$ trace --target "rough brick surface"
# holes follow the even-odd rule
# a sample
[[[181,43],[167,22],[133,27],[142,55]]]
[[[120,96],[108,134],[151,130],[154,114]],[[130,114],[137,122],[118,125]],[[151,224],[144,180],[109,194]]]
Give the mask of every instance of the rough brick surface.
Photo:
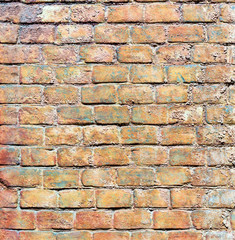
[[[235,240],[235,76],[235,0],[229,0],[67,0],[0,0],[0,240],[199,240]]]

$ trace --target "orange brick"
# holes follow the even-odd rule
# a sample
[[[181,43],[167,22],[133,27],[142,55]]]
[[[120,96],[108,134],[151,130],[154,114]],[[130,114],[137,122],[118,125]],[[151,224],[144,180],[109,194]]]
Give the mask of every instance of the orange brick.
[[[214,43],[230,43],[234,42],[235,36],[234,38],[233,34],[235,30],[234,26],[230,25],[216,25],[214,26],[208,26],[208,38],[209,42]]]
[[[57,233],[56,236],[56,240],[65,240],[74,239],[78,239],[93,240],[93,236],[91,232],[85,231],[79,230],[81,231],[74,231],[63,233],[64,232],[60,233]]]
[[[97,232],[95,233],[94,234],[94,240],[113,239],[111,240],[129,240],[130,238],[130,234],[127,232]]]
[[[220,18],[219,18],[221,22],[226,22],[231,23],[235,21],[234,10],[233,5],[231,4],[221,4],[221,8],[220,6],[221,9]]]
[[[18,233],[17,231],[7,230],[1,229],[0,232],[0,238],[3,239],[18,240],[19,238]]]
[[[11,189],[0,189],[0,208],[16,208],[17,206],[18,199],[18,195],[17,190]],[[1,237],[1,233],[0,235]]]
[[[168,235],[167,232],[153,231],[149,231],[145,230],[147,231],[134,232],[133,231],[131,240],[147,239],[150,240],[164,240],[168,239]]]
[[[193,231],[187,230],[189,231],[175,231],[175,232],[173,231],[169,232],[169,235],[168,240],[184,240],[182,239],[187,240],[187,239],[194,240],[203,240],[203,236],[201,232],[195,231],[191,230]]]
[[[36,232],[32,231],[22,231],[18,234],[20,235],[20,240],[29,240],[27,239],[34,240],[39,240],[40,238],[43,239],[52,240],[56,240],[56,235],[54,233],[50,232],[34,231]]]
[[[17,41],[17,37],[19,29],[19,26],[14,24],[15,25],[5,23],[1,23],[0,26],[0,43],[16,43]]]
[[[18,112],[17,108],[8,106],[0,106],[0,116],[1,116],[0,120],[0,124],[3,125],[12,125],[17,124],[17,120]]]
[[[18,67],[16,66],[0,66],[0,81],[1,85],[3,83],[11,84],[9,83],[15,83],[15,84],[19,82],[19,74]]]
[[[0,20],[3,21],[11,22],[15,23],[19,23],[20,21],[21,15],[23,11],[23,5],[19,4],[11,3],[7,3],[9,4],[2,4],[0,7]]]
[[[208,155],[207,162],[208,166],[225,165],[231,165],[232,163],[233,156],[234,152],[235,149],[232,147],[228,147],[224,148],[220,147],[218,148],[209,148],[208,151]]]
[[[17,164],[19,161],[20,153],[19,149],[12,147],[0,147],[0,165],[17,165]]]
[[[70,17],[70,10],[68,6],[64,5],[47,5],[43,6],[41,14],[38,16],[41,22],[68,22]]]

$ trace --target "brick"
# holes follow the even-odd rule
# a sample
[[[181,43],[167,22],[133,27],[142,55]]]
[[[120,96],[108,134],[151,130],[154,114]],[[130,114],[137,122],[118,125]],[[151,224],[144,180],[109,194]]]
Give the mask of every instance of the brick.
[[[164,81],[164,75],[163,68],[155,65],[133,65],[130,70],[130,76],[131,82],[136,83],[163,83]]]
[[[35,217],[34,212],[29,211],[13,210],[1,210],[0,213],[0,222],[1,228],[10,229],[35,229]]]
[[[191,230],[187,230],[189,231],[175,231],[169,232],[169,235],[168,240],[179,240],[183,239],[188,240],[186,239],[195,240],[202,240],[203,238],[202,233],[197,231]]]
[[[17,37],[19,29],[19,26],[14,24],[1,23],[0,26],[0,43],[16,43],[17,41]]]
[[[49,86],[44,89],[44,93],[45,101],[47,104],[74,104],[78,102],[78,89],[74,86]]]
[[[93,159],[94,165],[98,166],[115,165],[128,165],[130,160],[129,161],[130,155],[130,149],[121,147],[115,147],[109,146],[107,147],[95,148],[94,150],[94,154]]]
[[[72,212],[68,212],[62,211],[64,212],[45,211],[39,211],[37,214],[37,226],[39,230],[61,229],[71,229],[73,226],[73,214]]]
[[[55,70],[57,82],[63,84],[63,83],[70,84],[86,84],[91,82],[91,74],[92,76],[91,68],[88,66],[83,65],[81,66],[77,66],[57,67]]]
[[[20,240],[29,240],[27,239],[34,240],[44,239],[49,240],[54,240],[56,239],[56,235],[55,237],[54,233],[50,232],[34,231],[36,232],[30,231],[22,231],[18,234],[20,234]]]
[[[228,58],[227,56],[227,61],[229,64],[233,64],[234,66],[235,62],[235,47],[234,46],[230,46],[227,48],[227,52]]]
[[[192,212],[191,216],[193,224],[196,229],[222,229],[227,227],[224,224],[223,210],[197,210]]]
[[[19,236],[18,238],[18,232],[16,231],[8,230],[0,229],[0,238],[5,239],[14,240],[18,240]]]
[[[129,240],[130,238],[130,234],[127,232],[97,232],[95,233],[94,234],[94,240],[113,239],[111,240]]]
[[[235,206],[235,190],[231,189],[220,189],[218,190],[212,190],[208,193],[207,198],[208,196],[208,206],[211,208],[234,208]]]
[[[225,101],[225,93],[226,89],[221,85],[199,85],[192,88],[192,101],[195,103],[224,103]]]
[[[9,64],[13,64],[34,63],[38,63],[39,61],[40,55],[40,51],[39,46],[33,45],[0,45],[0,63]]]
[[[0,86],[0,103],[20,104],[32,104],[41,103],[42,98],[41,96],[42,88],[38,86],[15,86],[3,85],[5,86]]]
[[[67,45],[61,46],[51,45],[47,45],[43,47],[42,50],[44,61],[45,64],[73,64],[77,63],[79,57],[78,56],[78,47],[74,45],[71,46]]]
[[[140,232],[134,232],[133,231],[131,240],[147,239],[150,240],[164,240],[168,239],[168,234],[166,232],[154,231],[144,231]]]
[[[82,230],[78,231],[70,232],[62,233],[64,232],[56,234],[57,240],[65,240],[74,239],[78,239],[93,240],[93,237],[91,232],[85,231],[81,231]]]
[[[99,211],[81,211],[76,214],[75,227],[77,229],[108,229],[112,227],[112,217],[110,213],[109,212]]]
[[[2,183],[6,186],[13,187],[35,187],[41,185],[41,170],[37,169],[29,168],[7,167],[5,168],[1,168],[0,171],[0,179]]]
[[[64,190],[59,192],[59,204],[60,208],[90,208],[95,206],[94,190],[87,189],[85,190]],[[72,198],[72,202],[71,200]]]
[[[155,4],[148,4],[146,7],[145,18],[145,22],[149,23],[162,22],[176,22],[180,20],[180,10],[179,6],[172,4],[168,4],[170,3],[164,4],[157,3]]]
[[[136,209],[134,210],[120,210],[115,212],[114,217],[114,227],[117,229],[136,229],[149,228],[151,225],[151,219],[150,212],[146,210],[142,209]]]
[[[134,206],[138,208],[139,207],[143,208],[148,207],[153,207],[162,208],[167,207],[169,206],[170,196],[169,191],[165,189],[156,189],[144,190],[138,189],[140,190],[134,190]]]
[[[206,240],[216,240],[225,239],[232,240],[234,238],[234,234],[232,232],[222,231],[214,231],[212,232],[208,232],[206,235]]]
[[[109,126],[111,127],[105,126],[90,126],[92,127],[88,127],[84,128],[84,144],[87,145],[93,145],[112,144],[118,144],[119,142],[119,132],[117,127],[115,126]]]
[[[0,124],[2,125],[6,124],[4,125],[12,125],[17,124],[18,111],[17,108],[8,106],[0,106],[0,116],[1,116],[0,120]]]
[[[133,43],[164,43],[166,40],[166,35],[165,30],[163,26],[147,25],[143,26],[133,26],[131,29],[131,38]]]
[[[162,145],[187,145],[192,144],[195,142],[196,138],[195,133],[196,133],[194,128],[193,127],[173,126],[166,126],[168,127],[163,127],[161,131],[162,140],[161,141]]]
[[[197,186],[225,186],[227,183],[228,185],[229,177],[229,173],[226,169],[212,168],[196,168],[192,177],[192,185]]]
[[[150,63],[152,62],[153,54],[152,50],[150,46],[146,46],[132,45],[130,46],[126,45],[124,46],[120,46],[117,51],[117,57],[119,62],[124,63]]]
[[[92,108],[91,108],[87,106],[66,106],[64,107],[60,107],[57,109],[58,119],[58,123],[61,124],[76,124],[81,125],[90,124],[94,123],[94,119],[93,115]]]
[[[70,148],[66,147],[64,148],[59,148],[57,152],[57,157],[58,165],[63,167],[70,166],[88,166],[89,164],[92,153],[91,149],[87,148],[79,147],[72,147]]]
[[[231,86],[229,90],[229,102],[234,105],[235,105],[235,87],[233,87]]]
[[[116,181],[116,171],[113,169],[105,169],[101,168],[99,169],[87,169],[82,172],[82,182],[84,186],[105,187],[106,186],[114,186]]]
[[[105,21],[104,20],[105,15],[105,10],[103,6],[98,4],[94,5],[91,5],[88,4],[84,5],[75,5],[71,7],[71,20],[75,22],[96,22],[96,23]]]
[[[198,127],[196,131],[197,133],[197,141],[199,145],[213,145],[226,144],[230,144],[234,143],[234,136],[233,129],[228,127],[217,125],[218,126],[207,125],[203,127]]]
[[[148,106],[134,106],[132,109],[132,121],[133,123],[142,124],[167,124],[168,122],[168,109],[164,106],[154,105]]]
[[[58,127],[54,126],[56,127],[47,127],[45,130],[46,139],[45,140],[47,145],[72,145],[80,143],[82,138],[82,130],[80,127],[74,126],[66,126]]]
[[[212,4],[208,5],[200,4],[194,5],[196,4],[184,4],[182,9],[183,17],[183,21],[186,22],[215,22],[218,17],[219,13],[219,9],[218,6]]]
[[[97,204],[96,204],[98,208],[122,208],[131,207],[132,201],[132,194],[131,192],[127,190],[117,189],[106,189],[104,190],[97,190],[96,193]]]
[[[18,67],[16,66],[0,66],[0,81],[1,85],[3,83],[11,84],[9,83],[18,83],[19,81],[19,74]]]
[[[153,219],[154,229],[187,229],[191,227],[190,218],[189,212],[183,211],[178,211],[160,210],[154,212]]]
[[[53,208],[57,207],[57,196],[55,191],[40,189],[34,189],[32,190],[23,190],[21,191],[20,200],[20,204],[21,208]]]
[[[156,169],[156,181],[157,185],[164,185],[168,186],[175,185],[183,185],[191,182],[191,174],[189,169],[188,168],[178,167],[158,167],[160,168]]]
[[[128,81],[129,69],[127,66],[121,65],[95,65],[97,66],[93,66],[92,78],[94,83],[111,83],[111,82],[115,83],[122,82],[126,82]]]
[[[235,217],[235,212],[234,210],[231,214],[231,223],[232,229],[235,229],[235,219],[234,221]]]
[[[21,107],[19,111],[19,120],[20,124],[27,125],[40,125],[38,124],[52,125],[55,121],[55,117],[56,115],[55,110],[53,107],[49,106],[31,106],[29,107]]]
[[[206,150],[202,148],[188,147],[173,147],[175,148],[171,148],[169,154],[169,160],[171,165],[180,166],[188,165],[195,166],[205,165],[206,163],[206,157],[207,151]]]
[[[20,22],[21,14],[23,10],[23,5],[19,4],[11,3],[7,3],[9,4],[1,4],[0,9],[0,21],[5,21],[9,22],[18,23]]]
[[[166,149],[162,147],[134,147],[136,148],[132,148],[132,153],[131,157],[133,162],[137,165],[157,165],[166,164],[168,160],[168,154]]]
[[[176,66],[172,65],[168,67],[166,67],[167,78],[169,83],[187,83],[200,82],[203,76],[201,67],[198,65],[186,65]]]
[[[212,43],[231,43],[235,41],[235,37],[233,35],[235,28],[231,25],[216,25],[212,26],[208,26],[208,41]]]
[[[44,170],[43,175],[43,177],[44,187],[47,188],[51,189],[76,188],[78,187],[79,176],[79,172],[77,170],[63,169],[54,169],[52,170]]]
[[[0,189],[0,208],[16,208],[17,206],[18,199],[18,195],[17,190],[11,189]],[[1,237],[1,233],[0,235]]]
[[[117,90],[118,94],[118,98],[120,103],[123,104],[136,104],[153,103],[154,100],[153,91],[151,87],[152,86],[146,85],[148,86],[138,85],[130,85],[124,84],[126,85],[120,85]]]
[[[129,22],[142,22],[143,20],[143,6],[139,5],[120,5],[118,6],[112,6],[108,8],[108,16],[107,21],[110,22],[116,22],[120,23]]]
[[[206,198],[206,193],[208,192],[204,189],[195,188],[191,189],[190,188],[186,189],[175,189],[171,190],[171,195],[172,207],[175,208],[200,208],[204,207]]]
[[[0,144],[6,145],[10,144],[13,145],[42,145],[43,143],[43,129],[38,127],[17,127],[1,126],[0,129]]]
[[[161,46],[156,49],[156,57],[157,63],[161,63],[176,64],[176,65],[180,64],[184,64],[190,61],[191,55],[190,50],[190,46],[188,45],[168,45],[166,46]]]
[[[19,161],[20,153],[19,149],[12,147],[0,147],[0,165],[17,165],[17,164]]]
[[[81,98],[82,103],[89,104],[97,103],[95,104],[102,103],[115,103],[117,99],[115,86],[111,85],[99,85],[95,86],[90,86],[82,87],[81,94],[82,100]]]
[[[178,25],[176,26],[169,26],[168,31],[168,41],[171,42],[203,42],[205,39],[203,26],[187,25]]]
[[[221,22],[226,22],[231,23],[235,21],[234,10],[234,5],[230,4],[221,4],[220,7],[220,18],[219,18]]]
[[[120,186],[149,186],[154,185],[154,170],[151,168],[121,168],[117,169],[117,184]]]
[[[129,39],[129,28],[128,26],[114,25],[104,24],[99,25],[95,26],[94,31],[94,41],[97,43],[127,43]]]
[[[224,46],[216,45],[210,45],[204,44],[202,45],[195,45],[193,51],[193,61],[197,63],[225,63],[226,61],[226,51]]]
[[[20,82],[24,84],[49,84],[54,82],[55,80],[55,78],[53,70],[50,66],[42,65],[22,65],[20,68]]]
[[[20,42],[23,43],[54,43],[55,39],[55,27],[50,25],[30,25],[28,26],[23,26],[20,31]]]
[[[91,42],[93,37],[92,31],[92,27],[89,25],[59,25],[57,29],[56,40],[56,42],[60,44],[63,43],[76,43],[87,42]]]
[[[35,148],[22,148],[21,151],[21,165],[24,166],[54,166],[56,163],[56,153],[53,149]]]
[[[121,143],[124,144],[157,144],[158,142],[157,130],[159,129],[153,126],[125,126],[127,127],[122,127],[121,132]]]
[[[39,15],[40,21],[44,23],[49,22],[68,22],[70,17],[70,10],[68,6],[62,5],[47,5],[43,6],[41,14]]]
[[[85,45],[80,47],[80,55],[82,60],[83,60],[87,63],[92,63],[96,62],[101,63],[109,63],[113,62],[115,54],[114,48],[112,46],[108,45]]]
[[[230,66],[221,65],[217,65],[215,66],[206,66],[205,71],[205,82],[212,83],[222,83],[231,82],[233,77],[233,68]]]
[[[206,111],[206,119],[207,123],[212,124],[235,124],[235,108],[231,105],[221,106],[215,105],[211,105],[213,106],[207,106]]]
[[[130,121],[129,111],[128,107],[124,106],[97,106],[94,108],[95,114],[95,118],[97,123],[100,124],[128,124]]]

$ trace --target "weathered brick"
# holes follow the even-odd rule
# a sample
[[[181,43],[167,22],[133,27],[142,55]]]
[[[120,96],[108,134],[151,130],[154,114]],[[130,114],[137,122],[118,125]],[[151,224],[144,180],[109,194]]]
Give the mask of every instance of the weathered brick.
[[[20,200],[20,204],[21,208],[53,208],[57,207],[57,196],[55,191],[40,189],[34,189],[32,190],[23,190],[21,191]]]
[[[0,208],[16,208],[17,206],[18,199],[18,195],[17,190],[11,189],[0,189]],[[0,235],[1,237],[1,233]]]
[[[92,236],[94,236],[94,240],[113,239],[111,240],[129,240],[130,238],[130,234],[127,232],[97,232]]]
[[[17,121],[18,111],[16,107],[6,106],[0,106],[0,116],[1,116],[0,120],[0,124],[3,125],[12,125],[17,124]]]
[[[23,5],[21,4],[9,3],[7,4],[1,4],[0,7],[0,19],[1,21],[5,21],[9,22],[18,23],[20,22],[21,14],[23,10]]]
[[[154,207],[161,208],[168,207],[170,199],[170,195],[168,190],[164,189],[157,189],[143,190],[139,189],[134,191],[134,206],[137,207],[145,208],[146,207]]]
[[[81,211],[76,214],[75,227],[77,229],[108,229],[112,227],[112,217],[110,213],[109,212],[101,211]]]
[[[233,86],[232,85],[229,89],[229,102],[234,105],[235,105],[235,87]]]
[[[110,65],[112,66],[106,65],[97,65],[93,67],[93,69],[92,78],[94,83],[109,83],[114,82],[112,83],[121,82],[127,82],[128,80],[129,70],[127,66],[121,65]]]
[[[94,39],[96,43],[127,43],[129,38],[129,30],[128,26],[111,25],[103,24],[101,25],[97,25],[94,30],[95,31],[94,35]]]
[[[231,223],[232,229],[235,229],[235,212],[233,209],[233,212],[231,214]]]
[[[164,185],[168,186],[175,185],[183,185],[191,182],[191,175],[190,170],[189,168],[177,167],[158,167],[160,168],[156,169],[156,184],[159,185]]]
[[[104,190],[97,190],[96,193],[97,204],[96,204],[98,208],[122,208],[131,207],[132,201],[132,194],[131,192],[127,190],[117,189],[106,189]]]
[[[155,3],[157,4],[148,4],[146,7],[145,18],[145,22],[149,23],[162,22],[176,22],[180,20],[180,10],[179,6],[172,4],[169,3],[165,4]]]
[[[166,35],[165,30],[163,26],[147,25],[145,26],[133,26],[131,29],[131,34],[132,42],[135,43],[162,43],[166,41]]]
[[[225,231],[211,231],[207,233],[206,236],[206,240],[217,240],[224,239],[233,240],[234,236],[235,235],[231,232]]]
[[[56,237],[53,232],[36,231],[35,232],[33,231],[22,231],[19,233],[20,239],[21,240],[29,240],[27,239],[34,240],[44,239],[49,240],[56,240]]]
[[[70,148],[66,147],[64,148],[59,148],[57,152],[57,157],[58,165],[63,167],[70,166],[88,166],[91,158],[92,153],[91,149],[87,148],[79,147],[72,147]]]
[[[136,83],[163,83],[164,81],[164,75],[163,68],[158,66],[152,65],[133,65],[130,70],[130,76],[131,82]]]
[[[94,165],[100,166],[111,165],[127,165],[129,164],[129,160],[130,154],[131,152],[129,148],[117,147],[108,146],[108,147],[95,148],[94,150],[94,154],[93,159]]]
[[[19,29],[19,26],[14,24],[1,23],[0,26],[0,43],[16,43],[17,41],[17,37]]]
[[[157,165],[166,164],[168,160],[168,156],[167,149],[162,147],[134,147],[136,148],[132,148],[132,153],[131,157],[133,162],[137,165]]]
[[[187,231],[173,231],[169,232],[168,240],[184,240],[182,239],[188,240],[186,239],[195,240],[202,240],[203,238],[203,236],[201,232],[191,230],[191,231],[189,230]]]
[[[105,14],[104,16],[105,12],[104,6],[98,4],[94,5],[91,5],[88,4],[84,5],[75,5],[71,7],[71,20],[75,22],[103,22],[104,20]]]
[[[152,50],[150,46],[144,46],[134,45],[128,46],[130,45],[126,45],[124,46],[120,46],[117,51],[117,57],[119,62],[126,63],[150,63],[152,62],[153,54]]]
[[[117,184],[121,186],[149,186],[154,185],[154,170],[151,168],[118,168],[117,171]]]
[[[135,232],[134,233],[133,231],[131,240],[147,239],[150,240],[164,240],[168,239],[168,235],[167,232],[159,231],[149,231],[145,230],[147,231]]]
[[[52,170],[44,170],[43,175],[43,179],[44,187],[47,188],[53,189],[74,188],[78,188],[79,174],[78,170],[58,169],[54,169]]]
[[[131,104],[135,103],[136,104],[153,103],[154,99],[153,91],[151,87],[152,86],[146,85],[148,86],[138,85],[130,85],[124,84],[126,85],[120,85],[117,90],[118,94],[119,102],[122,104]]]
[[[126,126],[121,128],[121,143],[124,144],[157,144],[159,140],[157,134],[157,132],[158,128],[154,126]]]
[[[93,236],[91,232],[85,231],[83,231],[79,230],[81,231],[76,231],[58,233],[56,236],[56,240],[65,240],[76,239],[93,240]]]
[[[0,165],[17,165],[18,161],[19,163],[20,152],[18,148],[10,147],[0,147]]]
[[[13,83],[17,84],[19,81],[19,74],[18,67],[16,66],[0,66],[0,82],[1,84],[6,83],[8,84]]]
[[[41,22],[68,22],[70,17],[70,10],[68,6],[64,5],[47,5],[43,6],[41,14],[38,16]]]
[[[149,228],[151,225],[151,219],[150,212],[146,210],[142,209],[136,209],[134,210],[120,210],[115,212],[114,217],[114,227],[117,229],[132,229]]]
[[[1,229],[0,230],[0,238],[2,239],[17,240],[19,239],[18,232],[16,231]]]
[[[24,166],[54,166],[56,163],[56,153],[53,149],[35,148],[22,148],[21,151],[21,165]]]
[[[139,5],[120,5],[118,6],[112,6],[108,8],[108,16],[107,21],[110,22],[117,22],[121,23],[128,22],[142,22],[143,20],[143,6]]]
[[[105,187],[106,186],[114,186],[116,181],[116,171],[113,169],[106,169],[100,168],[98,169],[87,169],[82,172],[82,182],[84,186]]]
[[[160,210],[154,212],[153,219],[154,229],[187,229],[191,227],[190,219],[190,215],[189,212],[183,211],[174,211],[164,210],[160,211]]]
[[[93,36],[92,31],[92,27],[89,25],[59,25],[57,29],[56,40],[56,42],[60,44],[63,43],[74,43],[91,42]]]
[[[220,17],[221,18],[219,18],[221,22],[226,22],[231,23],[235,21],[234,9],[234,5],[230,4],[221,4],[220,7],[220,12],[221,10]]]
[[[37,214],[37,226],[39,230],[61,229],[71,229],[73,226],[73,214],[72,212],[68,212],[62,211],[64,212],[48,211],[39,211]]]
[[[191,189],[189,188],[187,189],[175,189],[171,190],[171,195],[172,207],[175,208],[200,208],[204,207],[206,196],[207,191],[203,189],[195,188]]]
[[[94,191],[92,190],[87,189],[85,190],[64,190],[59,192],[59,204],[60,208],[87,208],[94,207],[95,205]],[[72,202],[71,200],[72,198]]]
[[[216,25],[212,26],[208,26],[208,41],[212,43],[231,43],[235,41],[234,30],[235,32],[235,27],[231,25]]]

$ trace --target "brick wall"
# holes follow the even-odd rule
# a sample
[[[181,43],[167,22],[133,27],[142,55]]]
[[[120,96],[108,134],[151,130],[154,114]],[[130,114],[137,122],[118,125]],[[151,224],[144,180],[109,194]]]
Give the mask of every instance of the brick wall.
[[[234,65],[235,61],[235,7],[234,0],[191,1],[187,0],[99,0],[95,1],[71,0],[28,0],[14,1],[0,0],[0,180],[0,240],[7,240],[166,240],[232,240],[235,227],[235,146],[235,109]]]

